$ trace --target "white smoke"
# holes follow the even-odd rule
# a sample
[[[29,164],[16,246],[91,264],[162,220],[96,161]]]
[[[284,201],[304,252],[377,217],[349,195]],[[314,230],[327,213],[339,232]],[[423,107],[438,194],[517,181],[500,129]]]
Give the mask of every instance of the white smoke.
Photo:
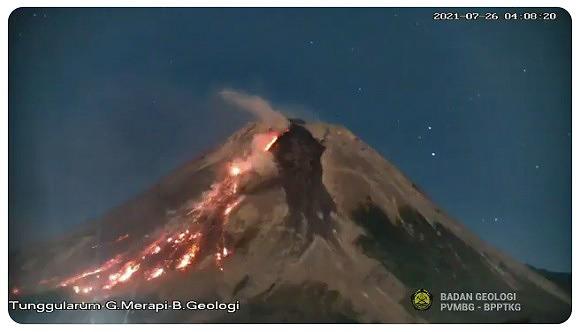
[[[273,157],[272,154],[263,152],[253,153],[249,158],[249,162],[253,165],[253,169],[261,178],[265,179],[273,177],[277,175],[278,169]]]
[[[229,89],[224,89],[219,94],[223,99],[245,111],[248,112],[261,121],[267,124],[275,130],[284,131],[289,125],[289,120],[281,113],[273,108],[268,101],[260,97]]]

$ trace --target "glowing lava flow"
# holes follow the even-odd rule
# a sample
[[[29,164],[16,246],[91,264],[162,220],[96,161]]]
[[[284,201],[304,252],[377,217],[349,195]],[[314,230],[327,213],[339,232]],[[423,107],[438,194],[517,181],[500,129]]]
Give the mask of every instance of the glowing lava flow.
[[[214,183],[182,216],[186,221],[165,232],[157,239],[138,250],[132,250],[116,256],[108,260],[100,266],[61,280],[56,279],[56,283],[44,280],[38,284],[53,287],[70,287],[75,293],[80,295],[92,293],[96,290],[110,290],[136,279],[151,281],[158,279],[172,271],[184,271],[193,265],[198,260],[204,258],[199,256],[203,253],[204,257],[208,255],[207,250],[215,250],[213,255],[217,268],[223,272],[223,260],[232,254],[225,244],[223,227],[230,215],[244,200],[245,196],[238,193],[242,175],[253,169],[251,155],[245,159],[235,160],[228,164],[227,176],[220,181]],[[277,140],[280,134],[272,131],[268,133],[255,136],[258,145],[253,146],[253,153],[263,153],[269,151]],[[130,235],[125,233],[106,245],[111,245],[128,239]],[[14,288],[13,293],[20,293],[21,289]],[[103,245],[95,245],[91,248],[99,248]],[[201,241],[211,237],[212,241]],[[211,235],[210,231],[221,233]]]
[[[271,138],[271,139],[264,148],[264,152],[269,151],[273,144],[277,141],[278,137],[278,135],[276,135]]]
[[[111,259],[101,266],[91,271],[84,272],[78,275],[69,278],[60,283],[60,287],[65,287],[82,279],[84,279],[90,276],[97,275],[102,272],[104,272],[108,270],[120,262],[121,255],[119,255]]]

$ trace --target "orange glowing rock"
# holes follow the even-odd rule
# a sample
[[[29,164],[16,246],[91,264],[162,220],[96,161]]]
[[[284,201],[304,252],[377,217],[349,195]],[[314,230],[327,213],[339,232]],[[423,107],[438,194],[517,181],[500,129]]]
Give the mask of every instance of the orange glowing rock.
[[[133,274],[137,271],[139,270],[140,265],[132,262],[129,262],[126,266],[124,272],[119,276],[118,281],[120,282],[124,282],[130,279]]]
[[[153,255],[157,254],[161,251],[161,247],[158,244],[159,241],[156,241],[148,246],[143,252],[144,257],[149,255]]]
[[[76,282],[87,277],[106,271],[111,268],[115,265],[119,263],[120,259],[119,255],[107,261],[106,263],[99,267],[93,270],[81,273],[81,274],[71,277],[64,281],[59,284],[60,287],[65,287],[72,283]]]
[[[162,268],[156,268],[148,275],[147,279],[148,281],[159,277],[160,276],[164,273],[164,269]]]
[[[240,174],[241,172],[241,171],[240,167],[237,166],[233,166],[230,168],[230,172],[229,172],[231,176],[236,176]]]
[[[228,216],[232,211],[234,209],[243,201],[245,197],[243,196],[238,197],[235,201],[227,205],[224,211],[224,216]]]
[[[273,136],[269,142],[268,142],[264,148],[264,151],[269,151],[273,144],[277,141],[278,137],[279,136]]]
[[[180,261],[176,267],[176,269],[181,270],[185,269],[186,267],[190,265],[192,261],[195,257],[199,250],[198,244],[194,244],[189,250],[188,252],[184,254],[180,260]]]
[[[115,242],[119,242],[124,240],[128,238],[129,238],[129,234],[125,234],[123,235],[118,237],[115,241]]]
[[[192,257],[191,256],[188,252],[187,254],[183,255],[180,261],[176,267],[176,269],[181,270],[185,269],[191,262]]]

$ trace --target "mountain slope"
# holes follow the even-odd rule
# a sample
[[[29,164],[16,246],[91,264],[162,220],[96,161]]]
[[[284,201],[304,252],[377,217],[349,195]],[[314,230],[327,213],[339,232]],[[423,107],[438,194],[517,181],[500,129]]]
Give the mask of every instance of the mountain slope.
[[[50,316],[53,321],[207,322],[506,322],[518,321],[563,322],[570,313],[570,297],[542,276],[486,244],[442,211],[396,168],[345,128],[328,124],[293,121],[287,129],[275,131],[260,123],[249,124],[229,138],[222,146],[168,175],[150,190],[112,211],[101,219],[57,243],[28,250],[11,259],[11,286],[19,288],[19,298],[91,299],[134,298],[141,300],[157,300],[240,301],[242,309],[232,314],[219,311],[107,312],[92,313],[68,312]],[[415,311],[409,297],[416,288],[427,288],[436,296],[441,292],[517,292],[523,310],[517,312],[440,312],[438,298],[429,311]],[[40,315],[12,312],[14,318],[23,321],[37,321]]]

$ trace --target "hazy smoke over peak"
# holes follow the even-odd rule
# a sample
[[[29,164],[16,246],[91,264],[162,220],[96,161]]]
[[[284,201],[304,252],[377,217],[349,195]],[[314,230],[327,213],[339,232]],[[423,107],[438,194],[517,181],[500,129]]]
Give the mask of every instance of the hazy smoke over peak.
[[[288,119],[281,113],[273,108],[268,101],[260,97],[229,89],[224,89],[219,93],[222,98],[228,102],[247,112],[248,112],[263,122],[267,123],[274,129],[283,130],[288,127],[289,123]]]

